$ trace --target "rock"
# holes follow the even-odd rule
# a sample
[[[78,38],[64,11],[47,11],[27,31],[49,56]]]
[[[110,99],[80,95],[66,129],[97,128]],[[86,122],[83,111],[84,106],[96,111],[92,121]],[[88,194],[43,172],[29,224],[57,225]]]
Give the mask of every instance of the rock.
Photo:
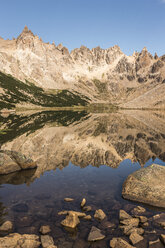
[[[165,167],[158,165],[154,164],[152,165],[141,169],[129,175],[123,185],[122,194],[125,199],[127,199],[145,203],[154,206],[161,207],[165,207],[165,182],[164,178],[165,172]]]
[[[83,218],[86,220],[91,220],[92,219],[91,215],[88,215]]]
[[[20,166],[7,155],[0,152],[0,174],[7,174],[21,170]]]
[[[104,210],[98,209],[100,210],[96,210],[94,216],[94,218],[99,219],[97,220],[102,221],[106,216],[106,214],[102,211]]]
[[[25,156],[20,153],[15,151],[1,150],[0,151],[0,174],[8,174],[14,172],[19,171],[23,169],[30,169],[35,168],[37,167],[36,163],[31,160],[30,158],[26,158]]]
[[[106,229],[113,228],[111,229],[115,228],[116,225],[114,223],[107,221],[103,221],[101,224],[101,226],[105,229]]]
[[[129,215],[126,211],[122,210],[120,210],[119,215],[119,219],[121,220],[130,219],[133,217]]]
[[[144,227],[148,227],[150,225],[148,224],[150,223],[146,222],[141,224],[143,228]]]
[[[105,235],[102,234],[100,229],[99,229],[94,226],[92,226],[91,230],[88,236],[88,241],[96,241],[101,240],[105,238]]]
[[[41,226],[40,230],[38,231],[44,235],[50,232],[51,232],[50,226],[48,225],[44,225],[46,226]]]
[[[161,234],[160,237],[160,239],[165,246],[165,234]]]
[[[28,212],[29,209],[27,204],[21,203],[14,205],[12,208],[13,211],[18,212]]]
[[[41,243],[43,248],[56,248],[58,247],[54,245],[54,242],[52,237],[48,235],[41,235]]]
[[[146,209],[140,206],[138,206],[134,208],[131,212],[132,214],[136,215],[146,212]]]
[[[71,202],[75,200],[72,198],[64,198],[64,201],[69,202]]]
[[[130,226],[123,226],[119,228],[123,229],[123,233],[128,236],[132,233],[135,232],[140,235],[144,234],[144,229],[142,228],[138,228]]]
[[[139,216],[139,219],[141,223],[146,223],[148,221],[147,217],[143,216]]]
[[[149,248],[164,248],[164,246],[159,239],[155,241],[150,241],[149,244]]]
[[[161,227],[165,229],[165,213],[161,213],[163,214],[159,214],[155,220],[155,224],[156,223],[161,226]]]
[[[73,212],[69,212],[69,213],[66,217],[61,223],[63,226],[71,228],[75,228],[80,222],[77,214],[76,214],[72,211]]]
[[[129,237],[130,240],[133,245],[137,244],[138,243],[144,239],[143,237],[136,232],[132,232]]]
[[[86,215],[86,214],[81,212],[75,211],[68,211],[68,214],[74,214],[81,218],[81,217],[85,217]]]
[[[83,211],[88,212],[92,210],[92,207],[90,206],[84,206],[83,209]]]
[[[86,203],[86,199],[84,197],[81,203],[81,207],[83,208],[84,207]]]
[[[58,215],[67,215],[69,211],[65,210],[63,211],[58,212]]]
[[[110,247],[113,248],[135,248],[135,247],[131,245],[127,242],[121,238],[113,238],[110,242]]]
[[[8,232],[12,231],[13,227],[13,225],[11,221],[7,221],[3,223],[0,227],[0,231],[3,232]]]
[[[139,223],[139,219],[137,218],[130,218],[132,219],[127,219],[120,221],[121,224],[132,227],[138,227]]]
[[[21,235],[17,233],[12,233],[7,236],[3,237],[0,238],[0,247],[3,248],[21,248],[19,247],[26,248],[38,248],[40,246],[39,237],[36,235],[29,235],[27,234]]]

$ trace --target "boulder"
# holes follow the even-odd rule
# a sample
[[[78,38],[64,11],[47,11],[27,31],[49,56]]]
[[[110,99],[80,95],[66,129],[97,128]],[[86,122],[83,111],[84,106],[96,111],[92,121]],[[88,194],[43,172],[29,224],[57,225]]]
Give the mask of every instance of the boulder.
[[[37,166],[35,162],[32,159],[28,158],[22,154],[18,152],[14,151],[2,150],[0,150],[0,174],[7,174],[18,171],[25,169],[29,169],[36,168]]]
[[[96,241],[101,240],[105,238],[105,235],[102,234],[100,229],[99,229],[94,226],[92,226],[91,230],[88,236],[88,241]]]
[[[123,239],[121,238],[113,238],[110,242],[110,247],[113,248],[135,248],[135,247],[131,245]]]
[[[129,175],[123,185],[122,194],[125,199],[127,199],[131,200],[148,204],[154,206],[161,207],[165,207],[165,179],[164,181],[165,173],[165,167],[155,164],[152,165],[141,169]]]
[[[40,247],[39,237],[36,235],[29,235],[27,234],[21,235],[17,233],[12,233],[7,236],[3,237],[0,238],[0,247],[3,248],[12,248],[21,247],[32,248],[36,248]]]

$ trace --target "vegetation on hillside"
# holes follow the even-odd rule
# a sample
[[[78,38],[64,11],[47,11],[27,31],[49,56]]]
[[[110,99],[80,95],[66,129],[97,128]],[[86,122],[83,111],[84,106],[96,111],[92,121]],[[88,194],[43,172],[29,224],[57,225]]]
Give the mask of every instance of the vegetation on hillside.
[[[57,107],[78,106],[84,106],[88,104],[89,99],[86,97],[76,93],[71,92],[67,90],[57,90],[56,93],[50,93],[46,92],[41,88],[27,81],[26,83],[20,81],[16,79],[9,75],[3,74],[5,73],[0,72],[0,109],[6,108],[8,109],[15,108],[17,104],[31,104],[44,107]]]
[[[74,123],[75,124],[82,120],[89,118],[88,112],[84,111],[44,111],[42,112],[38,112],[27,115],[19,114],[12,114],[8,116],[4,117],[0,115],[0,146],[6,142],[10,141],[21,135],[25,134],[28,135],[42,128],[46,125],[55,126],[66,126],[70,125]]]

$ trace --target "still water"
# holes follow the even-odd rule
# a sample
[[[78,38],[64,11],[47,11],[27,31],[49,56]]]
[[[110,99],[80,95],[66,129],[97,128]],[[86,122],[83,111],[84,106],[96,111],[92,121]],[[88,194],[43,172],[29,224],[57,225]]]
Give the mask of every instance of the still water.
[[[0,116],[0,139],[1,149],[13,150],[18,151],[36,161],[38,166],[37,169],[14,173],[4,176],[0,176],[0,198],[1,222],[5,220],[11,220],[14,224],[14,232],[22,233],[39,234],[39,229],[41,225],[50,225],[51,229],[51,235],[54,239],[55,243],[58,247],[85,247],[109,247],[109,241],[112,237],[123,236],[122,232],[119,227],[119,210],[123,209],[130,213],[135,206],[139,205],[144,206],[147,210],[145,214],[148,218],[156,214],[165,211],[125,200],[121,197],[122,185],[129,174],[145,166],[155,163],[165,166],[165,112],[123,111],[116,113],[102,113],[92,114],[84,111],[80,112],[72,112],[68,111],[58,112],[49,112],[33,113],[25,113],[6,116]],[[93,208],[89,213],[92,217],[91,221],[82,220],[75,231],[69,232],[62,227],[60,223],[64,218],[64,216],[59,216],[58,212],[62,210],[70,210],[81,211],[80,204],[82,198],[86,198],[87,204]],[[92,226],[98,227],[106,237],[103,241],[99,241],[92,243],[87,242],[88,235]],[[165,231],[151,223],[149,223],[144,236],[147,240],[155,240],[159,235]],[[106,213],[107,217],[103,222],[98,222],[93,217],[95,210],[101,209]],[[72,202],[65,202],[64,197],[70,197],[75,200]],[[156,230],[154,234],[151,231]]]

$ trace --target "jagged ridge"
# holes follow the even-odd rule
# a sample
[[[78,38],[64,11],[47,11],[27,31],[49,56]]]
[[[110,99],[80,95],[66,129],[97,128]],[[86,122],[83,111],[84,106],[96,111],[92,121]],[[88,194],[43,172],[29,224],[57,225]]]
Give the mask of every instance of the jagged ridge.
[[[165,55],[160,57],[155,54],[154,58],[145,47],[140,53],[136,52],[131,56],[126,56],[120,49],[118,45],[107,49],[102,49],[98,47],[91,49],[91,50],[84,46],[77,48],[70,52],[61,43],[57,46],[54,44],[44,43],[39,37],[35,35],[26,27],[17,39],[7,40],[0,39],[0,66],[2,71],[11,75],[23,81],[28,80],[43,88],[52,89],[66,89],[72,91],[76,91],[90,98],[92,102],[108,102],[117,104],[126,107],[139,107],[137,108],[148,107],[165,108],[165,59]]]

